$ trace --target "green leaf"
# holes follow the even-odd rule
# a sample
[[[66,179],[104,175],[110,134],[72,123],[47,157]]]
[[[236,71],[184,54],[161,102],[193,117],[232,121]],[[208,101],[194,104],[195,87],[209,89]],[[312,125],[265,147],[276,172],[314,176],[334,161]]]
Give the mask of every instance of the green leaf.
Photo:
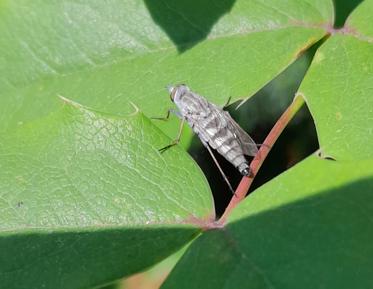
[[[208,220],[214,217],[214,207],[208,185],[200,170],[183,150],[176,147],[160,155],[157,149],[168,143],[168,138],[155,127],[139,111],[127,117],[115,117],[88,110],[67,100],[58,111],[43,119],[24,125],[12,134],[1,137],[0,156],[0,288],[87,288],[112,281],[145,268],[159,261],[193,238],[200,230],[198,225],[193,225],[193,219]]]
[[[171,105],[164,86],[171,83],[184,82],[213,101],[222,104],[231,96],[235,99],[250,96],[294,61],[301,52],[327,34],[324,27],[332,23],[332,1],[277,1],[261,2],[228,0],[212,5],[210,1],[174,1],[168,0],[156,5],[151,1],[112,1],[108,4],[101,1],[31,1],[21,0],[1,3],[0,29],[3,39],[0,49],[1,60],[0,73],[0,130],[15,128],[19,122],[26,122],[42,116],[56,109],[53,99],[59,94],[99,110],[117,114],[127,113],[127,104],[130,99],[148,116],[159,116]]]
[[[108,283],[151,265],[170,254],[198,234],[204,221],[213,218],[213,207],[210,192],[200,170],[179,147],[160,155],[157,150],[170,142],[145,116],[160,116],[171,104],[164,88],[169,83],[184,82],[214,102],[224,104],[230,95],[234,100],[250,96],[282,71],[306,49],[324,36],[333,21],[331,1],[259,1],[229,0],[213,4],[209,1],[164,1],[157,6],[151,1],[66,1],[19,0],[0,2],[0,31],[2,38],[0,49],[0,157],[0,281],[0,288],[86,288]],[[98,113],[70,103],[61,108],[55,98],[58,94],[108,114]],[[125,117],[111,116],[127,114],[130,100],[144,112]],[[169,133],[175,123],[157,125]]]
[[[325,160],[312,156],[257,190],[235,209],[224,229],[206,232],[193,243],[162,288],[311,288],[371,288],[373,284],[372,278],[373,258],[373,245],[371,241],[373,234],[371,213],[373,209],[373,173],[371,160],[343,164]]]
[[[346,25],[341,32],[330,37],[326,42],[316,53],[315,58],[299,90],[305,97],[315,121],[321,148],[325,154],[339,160],[352,160],[369,158],[373,157],[373,132],[372,128],[373,118],[373,43],[373,31],[371,26],[366,24],[373,11],[373,1],[364,1],[354,12],[347,21]]]
[[[371,13],[373,9],[373,0],[366,0],[358,6],[354,12],[350,16],[347,20],[345,28],[346,31],[351,33],[355,36],[371,43],[373,35],[373,27],[365,24],[369,23]]]

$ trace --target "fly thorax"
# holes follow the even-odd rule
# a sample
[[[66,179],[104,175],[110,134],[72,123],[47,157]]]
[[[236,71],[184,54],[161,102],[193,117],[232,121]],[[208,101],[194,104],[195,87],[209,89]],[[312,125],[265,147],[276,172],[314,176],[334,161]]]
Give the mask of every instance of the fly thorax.
[[[182,95],[174,101],[174,102],[184,116],[188,114],[197,112],[199,108],[198,107],[195,100],[187,94],[183,94],[185,95]]]
[[[172,99],[175,103],[179,103],[179,105],[181,101],[188,92],[190,92],[190,90],[187,86],[183,85],[179,85],[175,87],[174,87],[171,92]]]
[[[187,108],[187,103],[186,105],[185,100],[183,96],[183,95],[176,94],[176,98],[175,96],[174,101],[175,104],[182,113],[184,113]]]

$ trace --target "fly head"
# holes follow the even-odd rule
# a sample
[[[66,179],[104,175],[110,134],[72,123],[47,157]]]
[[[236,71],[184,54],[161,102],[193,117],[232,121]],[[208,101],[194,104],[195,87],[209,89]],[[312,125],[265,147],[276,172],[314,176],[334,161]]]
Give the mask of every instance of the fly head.
[[[184,84],[180,84],[175,86],[169,85],[168,84],[167,88],[170,94],[171,101],[176,102],[182,98],[182,96],[190,91],[189,87]]]

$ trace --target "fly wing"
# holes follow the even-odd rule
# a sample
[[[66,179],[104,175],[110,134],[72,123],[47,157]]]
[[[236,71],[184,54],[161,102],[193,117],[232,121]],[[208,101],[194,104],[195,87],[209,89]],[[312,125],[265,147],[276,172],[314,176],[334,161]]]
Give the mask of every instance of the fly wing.
[[[224,114],[228,124],[228,128],[232,131],[241,144],[242,149],[244,154],[250,156],[255,156],[258,151],[257,145],[256,144],[252,139],[235,121],[230,115],[228,112],[224,111]]]
[[[213,104],[205,100],[198,103],[198,110],[190,111],[187,116],[187,121],[191,126],[193,130],[204,142],[209,144],[213,149],[217,149],[226,137],[226,133],[228,128],[228,124],[223,111],[219,108]]]

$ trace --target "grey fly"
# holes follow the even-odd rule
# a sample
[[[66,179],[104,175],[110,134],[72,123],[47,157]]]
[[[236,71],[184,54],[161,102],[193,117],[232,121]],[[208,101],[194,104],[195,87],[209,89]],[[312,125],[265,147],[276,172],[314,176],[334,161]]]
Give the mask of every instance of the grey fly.
[[[170,112],[175,113],[181,120],[178,136],[172,143],[159,150],[162,152],[179,142],[181,135],[184,122],[187,122],[209,152],[218,168],[232,192],[234,192],[227,178],[218,163],[211,149],[211,148],[217,151],[227,160],[238,169],[241,174],[245,176],[252,176],[248,162],[244,156],[254,156],[258,151],[256,143],[252,139],[233,119],[227,111],[220,107],[210,102],[203,97],[193,92],[185,85],[168,86],[171,100],[178,106],[178,111],[169,110],[166,117],[157,119],[168,119]]]

